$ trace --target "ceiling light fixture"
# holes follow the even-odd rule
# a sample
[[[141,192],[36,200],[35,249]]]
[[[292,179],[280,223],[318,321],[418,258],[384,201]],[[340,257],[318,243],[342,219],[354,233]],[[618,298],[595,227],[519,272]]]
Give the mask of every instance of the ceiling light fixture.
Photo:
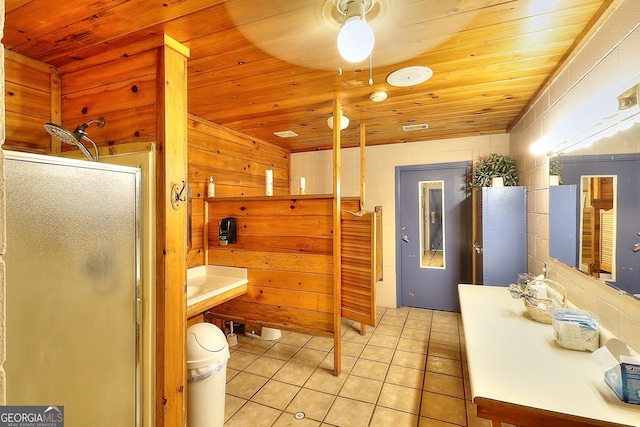
[[[383,90],[379,90],[372,93],[371,93],[369,97],[372,102],[381,102],[387,99],[387,93]]]
[[[428,80],[433,76],[433,72],[430,68],[422,66],[411,66],[403,68],[394,71],[388,75],[386,80],[388,84],[397,87],[406,87],[418,85]]]
[[[374,0],[339,0],[336,6],[343,15],[343,23],[337,38],[337,44],[340,55],[347,61],[353,63],[360,62],[370,56],[374,46],[375,41],[375,37],[372,29],[366,21],[366,12],[370,10],[373,6]]]
[[[344,130],[348,127],[350,122],[349,118],[345,116],[340,112],[339,122],[340,126],[340,130]],[[330,129],[333,129],[333,115],[331,115],[327,120],[327,124]]]

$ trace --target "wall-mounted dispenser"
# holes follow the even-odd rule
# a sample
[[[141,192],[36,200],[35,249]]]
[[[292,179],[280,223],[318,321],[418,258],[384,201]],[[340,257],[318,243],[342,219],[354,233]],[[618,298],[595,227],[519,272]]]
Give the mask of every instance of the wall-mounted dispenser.
[[[236,217],[228,217],[222,219],[219,224],[219,244],[222,246],[229,244],[235,244],[237,239],[236,228]]]

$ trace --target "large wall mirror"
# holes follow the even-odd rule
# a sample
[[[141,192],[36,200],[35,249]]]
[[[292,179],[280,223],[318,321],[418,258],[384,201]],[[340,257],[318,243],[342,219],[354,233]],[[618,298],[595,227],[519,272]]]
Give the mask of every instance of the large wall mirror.
[[[612,286],[640,299],[640,123],[632,127],[596,142],[591,146],[569,154],[563,154],[557,157],[563,167],[562,179],[563,185],[550,187],[550,256],[584,273],[604,281]]]
[[[420,240],[421,268],[445,268],[445,241],[444,237],[445,229],[444,224],[445,220],[443,212],[444,204],[444,181],[440,180],[434,181],[419,181],[420,213]]]

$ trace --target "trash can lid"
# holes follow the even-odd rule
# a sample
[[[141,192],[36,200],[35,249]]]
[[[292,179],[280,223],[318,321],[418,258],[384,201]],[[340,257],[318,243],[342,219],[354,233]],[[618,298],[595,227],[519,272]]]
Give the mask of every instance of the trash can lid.
[[[229,358],[228,344],[224,333],[215,325],[208,323],[200,323],[190,326],[187,330],[187,363],[194,366],[189,366],[189,368],[194,368],[203,363],[211,363],[217,361],[225,360]]]

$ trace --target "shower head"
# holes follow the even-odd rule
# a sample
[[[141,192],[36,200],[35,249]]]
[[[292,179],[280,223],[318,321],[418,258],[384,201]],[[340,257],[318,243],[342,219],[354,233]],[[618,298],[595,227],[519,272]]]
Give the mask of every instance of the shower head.
[[[101,118],[100,119],[92,120],[77,126],[73,132],[72,132],[58,124],[50,123],[46,123],[44,126],[45,130],[52,136],[60,140],[65,143],[76,146],[89,160],[98,161],[98,149],[96,143],[86,134],[85,129],[92,124],[96,123],[99,127],[103,127],[105,123],[105,119]],[[95,150],[95,159],[81,141],[83,138],[91,142]]]

